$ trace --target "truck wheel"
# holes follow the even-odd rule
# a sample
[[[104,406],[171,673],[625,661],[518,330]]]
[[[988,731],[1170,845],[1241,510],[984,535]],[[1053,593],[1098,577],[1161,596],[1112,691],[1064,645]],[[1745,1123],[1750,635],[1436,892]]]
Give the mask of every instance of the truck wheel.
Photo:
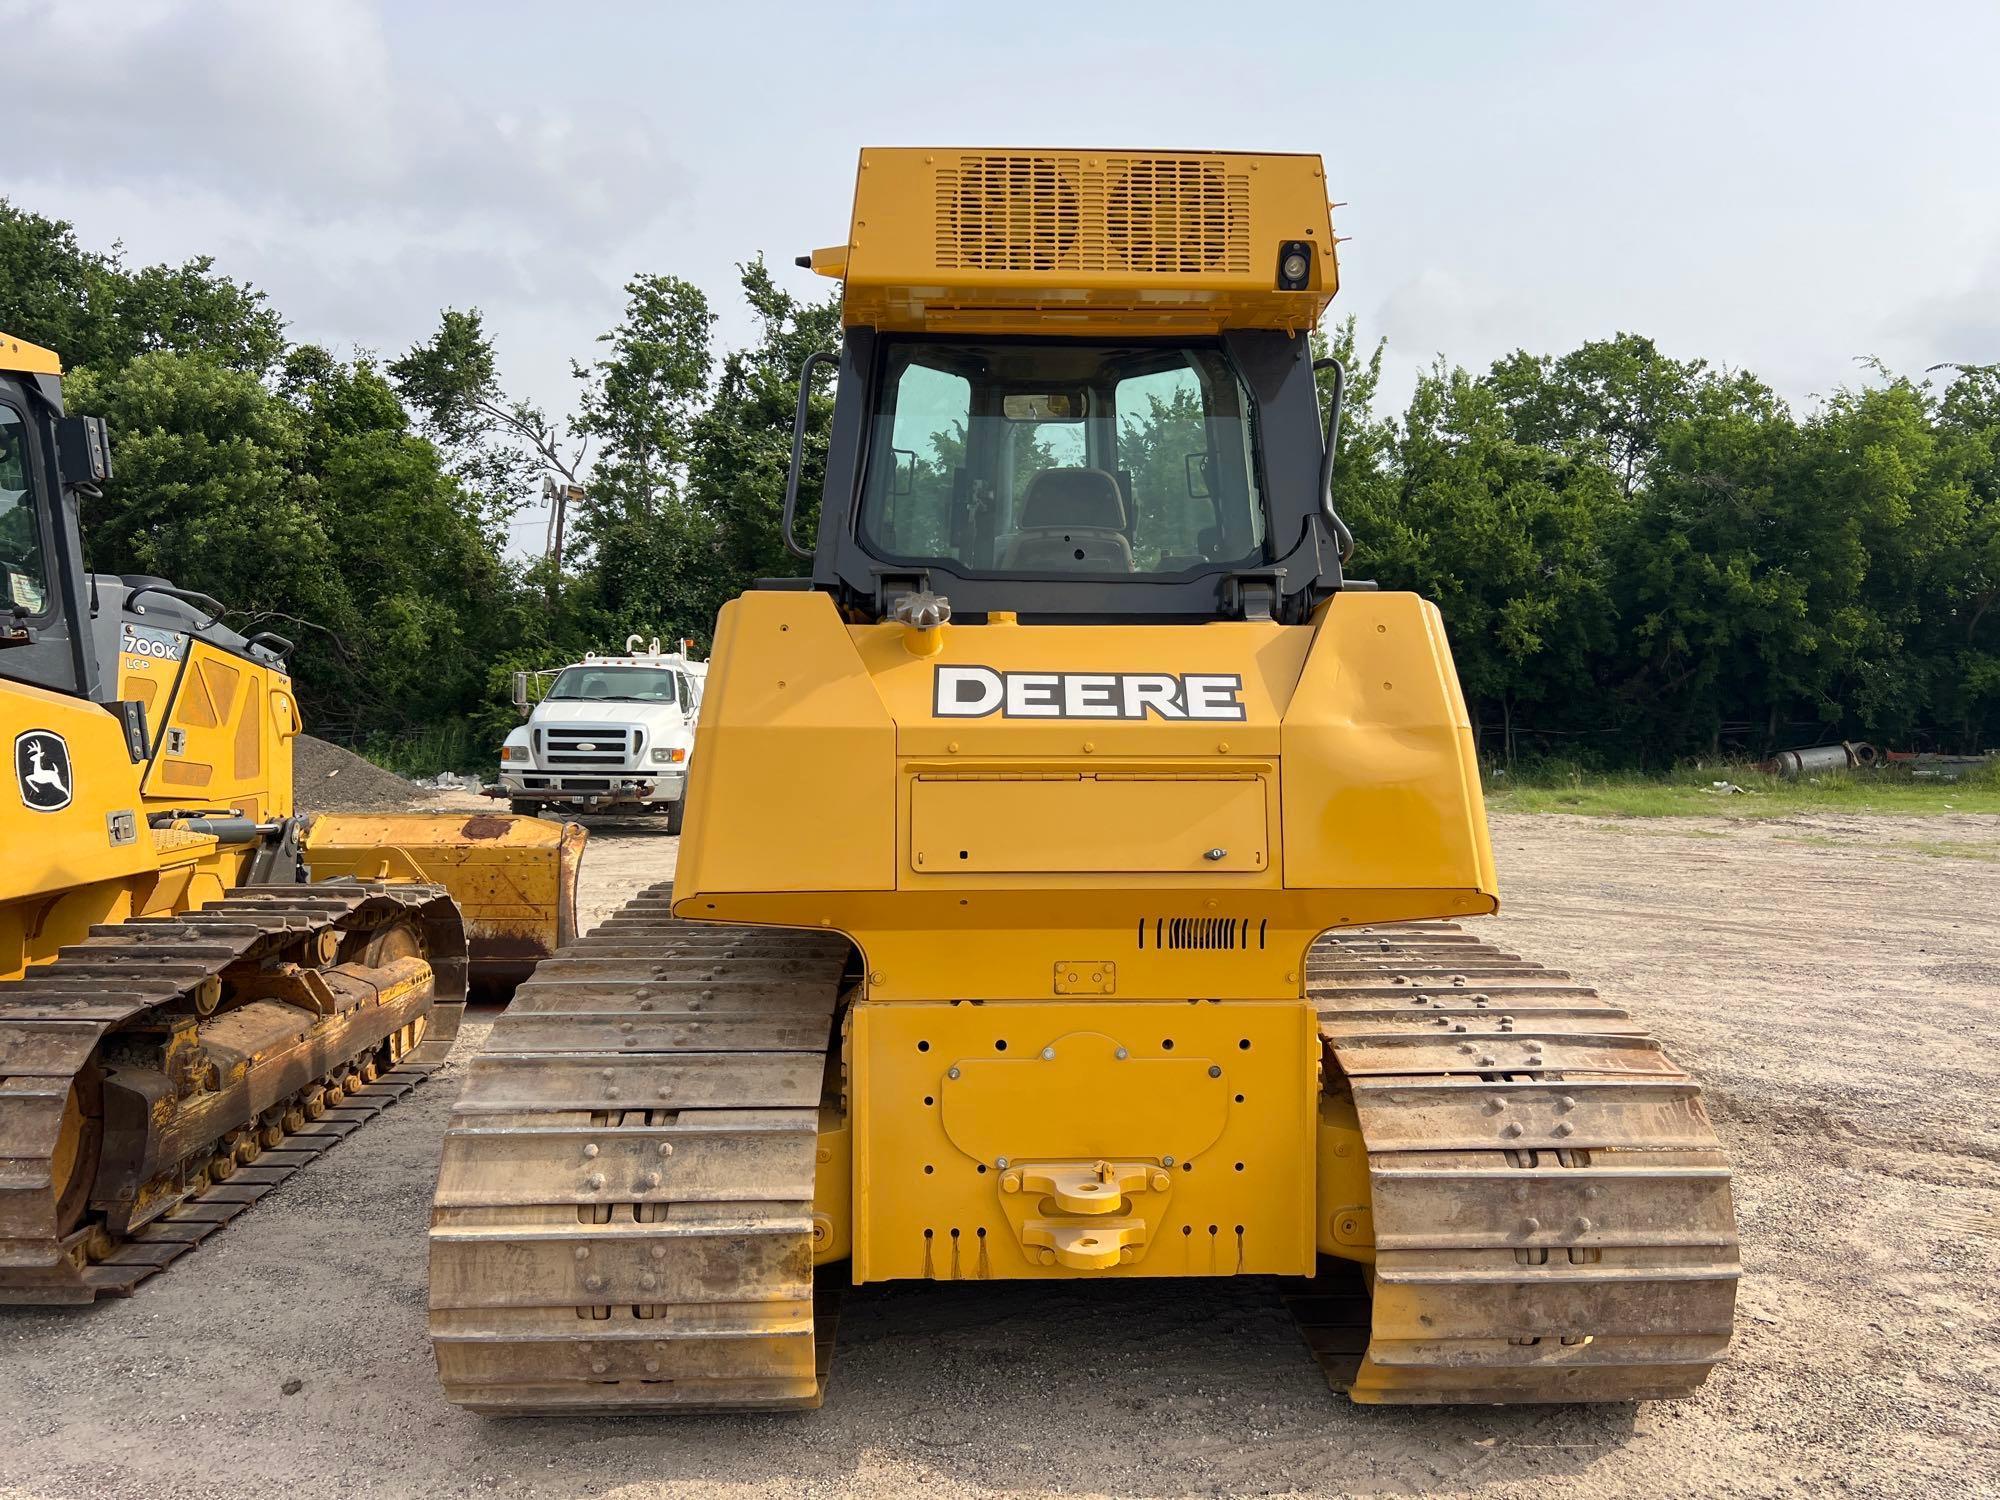
[[[683,800],[675,800],[667,805],[667,831],[672,835],[678,836],[682,831],[685,804]]]
[[[510,799],[509,806],[511,813],[522,816],[538,816],[540,811],[540,803],[516,799]]]

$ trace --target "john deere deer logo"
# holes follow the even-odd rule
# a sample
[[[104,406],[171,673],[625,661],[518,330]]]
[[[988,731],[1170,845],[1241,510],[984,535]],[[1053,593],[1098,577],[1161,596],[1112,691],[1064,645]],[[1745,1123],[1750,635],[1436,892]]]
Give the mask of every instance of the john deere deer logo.
[[[66,743],[61,736],[51,731],[31,730],[17,735],[15,742],[15,760],[18,787],[23,804],[32,811],[55,812],[67,807],[72,800],[70,759]]]

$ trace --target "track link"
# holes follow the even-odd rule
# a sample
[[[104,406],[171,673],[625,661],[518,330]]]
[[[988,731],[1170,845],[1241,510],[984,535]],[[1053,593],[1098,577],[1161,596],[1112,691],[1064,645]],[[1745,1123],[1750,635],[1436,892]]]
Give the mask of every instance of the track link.
[[[447,1399],[489,1413],[759,1410],[818,1406],[824,1387],[833,1329],[833,1283],[815,1289],[812,1209],[821,1100],[849,943],[830,934],[689,924],[672,918],[670,885],[648,888],[587,937],[560,950],[520,989],[470,1066],[444,1142],[430,1237],[430,1334]]]
[[[408,1092],[448,1051],[462,1010],[467,946],[456,908],[442,890],[427,885],[342,883],[237,888],[222,900],[180,915],[107,924],[16,980],[0,982],[0,1303],[82,1303],[125,1294],[261,1199],[293,1172]],[[318,951],[306,978],[271,974],[272,964]],[[385,934],[408,938],[372,964],[358,955]],[[270,989],[223,1004],[226,970],[233,986],[266,982]]]
[[[1368,1154],[1376,1257],[1365,1347],[1340,1331],[1358,1307],[1331,1278],[1293,1303],[1330,1381],[1362,1403],[1520,1403],[1673,1398],[1693,1394],[1729,1345],[1739,1261],[1728,1165],[1697,1086],[1627,1012],[1561,972],[1546,970],[1440,922],[1344,931],[1321,939],[1308,958],[1308,985],[1329,1059],[1327,1088],[1350,1093]]]

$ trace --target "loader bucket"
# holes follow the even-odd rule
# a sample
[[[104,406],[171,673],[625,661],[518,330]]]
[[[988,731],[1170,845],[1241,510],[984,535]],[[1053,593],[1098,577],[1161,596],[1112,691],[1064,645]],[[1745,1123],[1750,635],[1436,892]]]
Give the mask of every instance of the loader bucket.
[[[476,997],[504,999],[548,956],[576,936],[576,882],[587,832],[578,824],[486,812],[419,812],[387,814],[322,814],[313,819],[305,835],[304,856],[314,881],[342,878],[421,882],[444,886],[462,910],[470,947],[469,989]]]

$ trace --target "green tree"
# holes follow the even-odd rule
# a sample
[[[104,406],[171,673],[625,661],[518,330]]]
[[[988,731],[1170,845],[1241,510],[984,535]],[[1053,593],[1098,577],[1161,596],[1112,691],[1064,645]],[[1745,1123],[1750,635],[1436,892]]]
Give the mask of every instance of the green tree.
[[[816,301],[800,300],[776,286],[761,256],[740,268],[742,289],[758,319],[761,337],[755,346],[727,354],[710,404],[697,422],[689,476],[693,501],[717,525],[724,599],[757,577],[797,574],[801,565],[783,546],[780,529],[801,371],[809,353],[839,347],[840,317],[837,293]],[[833,401],[830,372],[824,370],[810,402],[801,477],[797,536],[810,549],[816,537]]]
[[[496,351],[477,308],[464,311],[447,308],[436,331],[385,367],[402,399],[416,412],[422,430],[443,452],[448,470],[482,500],[482,524],[498,540],[508,522],[533,500],[543,477],[563,490],[580,485],[588,446],[568,425],[552,419],[536,404],[507,396],[499,379]]]
[[[679,498],[695,421],[707,394],[713,359],[710,342],[715,317],[702,290],[675,276],[646,274],[626,283],[627,307],[619,325],[598,339],[608,349],[603,357],[574,371],[584,385],[575,430],[599,441],[598,456],[591,475],[587,517],[594,540],[605,517],[642,517]]]
[[[56,350],[68,368],[120,364],[147,352],[201,353],[231,369],[254,374],[269,372],[285,346],[282,320],[256,289],[215,274],[211,257],[197,257],[177,266],[159,265],[128,270],[119,246],[106,255],[81,248],[69,223],[25,212],[0,198],[0,330]]]

